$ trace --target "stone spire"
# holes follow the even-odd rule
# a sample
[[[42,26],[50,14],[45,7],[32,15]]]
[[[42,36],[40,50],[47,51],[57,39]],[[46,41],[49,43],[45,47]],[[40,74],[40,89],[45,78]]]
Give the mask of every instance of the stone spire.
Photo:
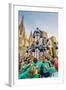
[[[24,16],[22,16],[21,23],[23,26],[24,22]]]
[[[24,22],[24,16],[22,16],[21,22],[19,26],[19,31],[21,36],[22,35],[24,37],[25,37],[25,33]]]
[[[21,23],[19,25],[19,32],[18,30],[19,34],[19,40],[20,44],[19,42],[20,47],[26,46],[25,45],[25,33],[24,20],[24,16],[22,16]]]

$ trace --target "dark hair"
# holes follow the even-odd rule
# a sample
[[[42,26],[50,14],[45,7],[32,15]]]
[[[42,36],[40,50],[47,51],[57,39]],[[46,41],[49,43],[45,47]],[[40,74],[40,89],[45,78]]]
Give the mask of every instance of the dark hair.
[[[34,60],[37,60],[37,58],[34,58]]]
[[[37,62],[37,58],[35,58],[33,60],[35,64]]]
[[[56,46],[56,51],[58,48],[58,46]]]
[[[50,39],[47,39],[47,43],[49,40]]]
[[[49,47],[47,45],[46,49],[49,50]]]

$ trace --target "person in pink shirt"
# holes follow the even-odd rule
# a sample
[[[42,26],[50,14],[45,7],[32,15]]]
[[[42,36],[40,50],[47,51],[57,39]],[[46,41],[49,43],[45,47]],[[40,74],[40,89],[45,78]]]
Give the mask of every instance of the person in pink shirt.
[[[54,65],[56,69],[57,73],[58,71],[58,58],[59,57],[55,56],[54,61]]]

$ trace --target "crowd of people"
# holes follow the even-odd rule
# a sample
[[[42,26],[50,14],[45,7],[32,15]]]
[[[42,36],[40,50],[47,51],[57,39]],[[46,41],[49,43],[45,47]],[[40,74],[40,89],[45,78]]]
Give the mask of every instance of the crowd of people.
[[[34,31],[34,32],[32,36],[33,41],[31,45],[32,46],[25,47],[26,50],[25,53],[24,57],[20,58],[22,57],[19,57],[19,73],[18,77],[19,79],[32,78],[36,78],[51,77],[57,77],[58,75],[58,48],[57,44],[56,37],[53,36],[53,37],[48,38],[47,36],[43,35],[43,33],[46,34],[38,28]]]
[[[49,77],[57,77],[58,75],[58,56],[51,57],[51,55],[48,55],[47,51],[48,52],[49,51],[48,47],[45,51],[45,54],[41,54],[40,52],[39,56],[40,54],[40,58],[38,60],[37,58],[33,56],[31,52],[30,53],[28,57],[25,56],[23,59],[24,61],[21,63],[19,63],[19,67],[20,69],[18,77],[19,79],[32,78],[41,78],[46,77],[44,78]]]

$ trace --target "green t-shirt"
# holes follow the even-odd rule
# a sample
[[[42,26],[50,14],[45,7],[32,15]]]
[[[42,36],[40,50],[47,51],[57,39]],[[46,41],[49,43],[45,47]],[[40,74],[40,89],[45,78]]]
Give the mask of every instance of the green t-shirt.
[[[48,61],[45,61],[43,64],[43,72],[46,73],[48,72],[49,65]]]
[[[50,78],[52,75],[52,74],[56,72],[56,70],[54,66],[53,66],[48,69],[48,70],[50,74]]]
[[[29,67],[29,65],[28,64],[24,64],[22,68],[22,73],[26,71]]]
[[[23,79],[28,78],[28,70],[20,73],[19,73],[18,77],[19,79]]]
[[[35,64],[34,62],[32,63],[34,67],[38,66],[38,71],[39,73],[42,65],[42,63],[39,59]]]
[[[52,65],[50,68],[49,62],[46,60],[43,64],[43,72],[45,73],[49,72],[51,78],[52,75],[56,70],[54,66]]]
[[[21,79],[33,78],[38,78],[38,74],[34,74],[31,78],[30,76],[28,72],[29,72],[29,68],[28,70],[19,74],[18,78]]]

